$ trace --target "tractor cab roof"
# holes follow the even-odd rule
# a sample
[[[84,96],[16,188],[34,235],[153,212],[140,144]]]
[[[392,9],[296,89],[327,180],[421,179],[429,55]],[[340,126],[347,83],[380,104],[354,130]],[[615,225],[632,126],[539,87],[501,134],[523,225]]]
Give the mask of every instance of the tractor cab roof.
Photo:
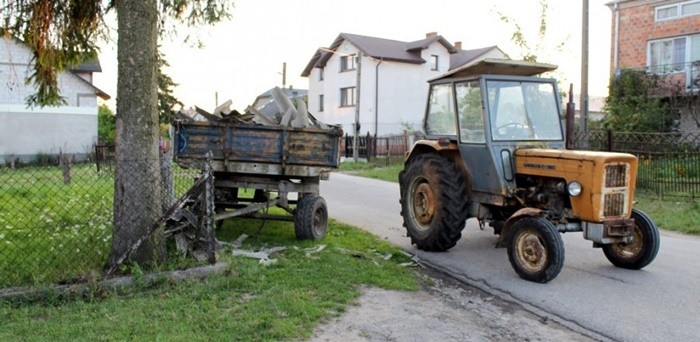
[[[525,61],[521,60],[499,59],[487,58],[474,63],[468,64],[450,71],[436,78],[429,80],[431,82],[446,79],[459,78],[482,75],[501,75],[524,76],[532,76],[557,69],[556,65],[551,64]]]

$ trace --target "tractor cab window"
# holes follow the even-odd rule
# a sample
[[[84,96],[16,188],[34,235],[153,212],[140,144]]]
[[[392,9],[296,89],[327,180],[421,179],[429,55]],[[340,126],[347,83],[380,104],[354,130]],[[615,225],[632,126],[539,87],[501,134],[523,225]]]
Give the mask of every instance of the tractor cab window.
[[[480,86],[478,81],[470,81],[468,82],[460,82],[455,84],[460,133],[460,141],[464,143],[485,143],[485,127],[482,106]]]
[[[538,82],[500,81],[487,81],[488,99],[492,135],[494,141],[518,141],[541,140],[562,140],[561,124],[554,85],[552,83]]]
[[[438,84],[431,87],[428,106],[429,106],[425,124],[426,133],[429,135],[456,135],[456,117],[453,99],[452,84]]]

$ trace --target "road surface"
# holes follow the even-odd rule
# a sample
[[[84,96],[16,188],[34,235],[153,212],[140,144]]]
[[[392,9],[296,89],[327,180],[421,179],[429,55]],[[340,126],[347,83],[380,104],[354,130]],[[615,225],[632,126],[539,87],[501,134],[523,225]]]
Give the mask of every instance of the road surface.
[[[615,268],[607,260],[600,249],[594,249],[591,242],[583,239],[580,233],[563,233],[566,254],[564,267],[558,277],[546,284],[537,284],[520,279],[511,267],[505,249],[494,248],[497,237],[489,226],[480,231],[477,220],[469,219],[462,238],[455,247],[446,252],[438,253],[422,252],[411,245],[403,227],[400,212],[398,184],[333,172],[329,181],[321,183],[321,194],[327,202],[330,216],[339,221],[357,226],[389,240],[434,267],[448,273],[458,279],[507,300],[517,302],[536,314],[553,319],[577,331],[584,332],[593,338],[626,341],[700,341],[700,238],[662,231],[660,252],[654,262],[642,270],[636,271]]]

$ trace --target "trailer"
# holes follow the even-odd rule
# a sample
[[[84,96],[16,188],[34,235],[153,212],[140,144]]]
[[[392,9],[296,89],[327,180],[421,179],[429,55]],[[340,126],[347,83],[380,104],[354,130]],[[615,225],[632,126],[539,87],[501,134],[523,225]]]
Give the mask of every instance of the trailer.
[[[282,126],[270,126],[236,122],[211,121],[207,122],[176,122],[174,134],[174,160],[180,167],[204,169],[209,166],[213,175],[214,195],[214,221],[220,224],[222,220],[234,217],[246,217],[276,220],[293,221],[297,239],[320,239],[325,236],[328,224],[328,213],[325,201],[319,194],[319,180],[327,180],[331,171],[339,166],[342,131],[339,127],[332,126],[297,128]],[[286,213],[280,214],[269,213],[267,209],[272,207],[282,208]]]

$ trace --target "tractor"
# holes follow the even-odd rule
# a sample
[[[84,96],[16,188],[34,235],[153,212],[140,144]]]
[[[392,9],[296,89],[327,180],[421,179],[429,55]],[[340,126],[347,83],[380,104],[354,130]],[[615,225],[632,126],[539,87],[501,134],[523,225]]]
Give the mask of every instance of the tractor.
[[[614,266],[629,269],[640,269],[651,263],[657,255],[660,243],[659,231],[650,216],[633,207],[638,163],[634,155],[623,153],[575,150],[567,149],[564,127],[565,117],[556,81],[540,74],[557,69],[555,65],[535,62],[495,59],[485,59],[473,64],[458,68],[430,81],[424,122],[425,138],[414,143],[399,174],[401,213],[408,236],[419,250],[441,252],[454,247],[462,235],[467,219],[476,218],[482,228],[488,224],[497,236],[496,247],[506,247],[510,264],[522,279],[545,284],[555,278],[563,267],[565,253],[561,232],[579,232],[597,248],[601,248],[605,256]]]

